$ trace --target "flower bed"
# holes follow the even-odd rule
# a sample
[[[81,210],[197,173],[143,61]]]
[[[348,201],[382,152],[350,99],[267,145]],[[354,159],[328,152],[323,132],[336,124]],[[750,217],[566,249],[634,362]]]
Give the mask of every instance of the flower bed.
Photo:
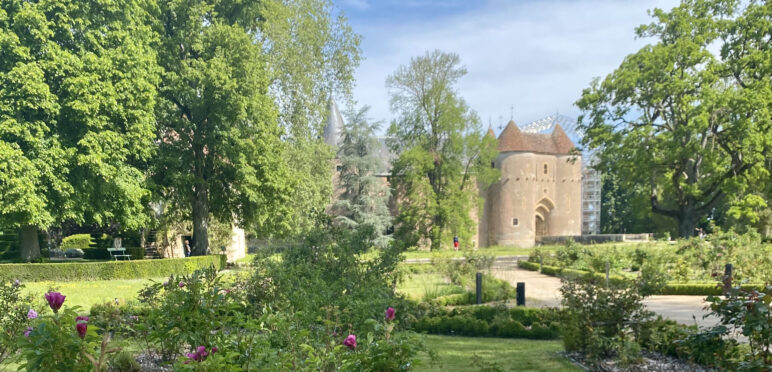
[[[211,255],[185,258],[149,260],[69,263],[40,263],[18,264],[0,264],[0,279],[10,280],[15,279],[26,281],[67,281],[90,280],[130,279],[168,276],[174,274],[189,274],[196,270],[214,265],[217,269],[225,268],[225,256],[219,255]]]

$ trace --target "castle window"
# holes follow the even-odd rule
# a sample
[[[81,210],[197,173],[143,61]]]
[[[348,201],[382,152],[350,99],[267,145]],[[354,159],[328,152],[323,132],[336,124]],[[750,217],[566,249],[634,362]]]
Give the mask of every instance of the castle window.
[[[512,222],[513,224],[513,226],[517,226],[519,225],[519,221],[518,218],[513,218]]]
[[[549,165],[545,164],[543,166],[543,172],[544,174],[548,174],[548,166]]]

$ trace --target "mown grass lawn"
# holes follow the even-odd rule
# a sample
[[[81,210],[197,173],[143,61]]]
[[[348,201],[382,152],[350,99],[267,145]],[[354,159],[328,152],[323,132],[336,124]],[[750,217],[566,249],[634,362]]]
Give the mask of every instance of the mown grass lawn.
[[[558,353],[564,349],[560,341],[553,341],[489,338],[478,338],[429,335],[426,339],[428,347],[437,353],[438,359],[434,365],[430,364],[428,356],[423,358],[423,363],[414,370],[420,372],[480,371],[483,366],[473,364],[476,355],[489,367],[497,366],[504,371],[546,371],[555,372],[582,371]]]
[[[109,301],[113,301],[117,298],[121,302],[136,300],[138,291],[153,280],[157,282],[162,282],[167,279],[163,276],[162,278],[140,279],[106,280],[63,282],[44,281],[40,282],[31,282],[25,283],[24,293],[32,294],[36,300],[43,301],[43,296],[50,288],[60,292],[66,296],[65,305],[70,306],[81,306],[83,312],[88,312],[93,304],[100,304]]]
[[[441,273],[411,273],[406,276],[404,280],[398,284],[396,291],[413,300],[420,301],[428,294],[433,298],[450,294],[463,292],[463,288],[447,282],[446,278]]]

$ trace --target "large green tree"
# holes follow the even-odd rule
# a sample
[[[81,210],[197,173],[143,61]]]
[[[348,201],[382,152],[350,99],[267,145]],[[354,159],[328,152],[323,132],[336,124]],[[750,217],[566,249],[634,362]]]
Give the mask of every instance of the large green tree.
[[[291,188],[287,181],[288,169],[282,155],[286,150],[280,138],[283,132],[277,121],[276,107],[268,92],[269,82],[266,57],[259,41],[260,4],[226,0],[161,0],[156,26],[161,39],[158,48],[160,65],[163,69],[157,114],[161,139],[155,179],[162,188],[161,196],[172,202],[173,208],[190,212],[193,223],[193,254],[205,254],[209,244],[208,229],[211,216],[224,224],[233,222],[241,226],[264,226],[283,223],[278,217],[284,214]]]
[[[655,22],[639,27],[636,32],[639,37],[653,38],[653,43],[626,57],[620,66],[604,79],[594,81],[576,104],[585,112],[580,119],[581,127],[587,134],[583,141],[592,148],[601,148],[601,167],[612,170],[623,188],[648,187],[651,211],[675,219],[678,223],[678,234],[683,237],[692,235],[698,222],[722,204],[746,202],[750,184],[768,181],[769,173],[765,165],[772,139],[770,128],[770,111],[772,99],[770,92],[770,4],[753,1],[742,5],[735,1],[686,0],[668,12],[656,9],[652,12]],[[720,54],[713,53],[718,45]]]
[[[358,110],[352,110],[346,114],[346,122],[337,156],[340,166],[340,171],[338,175],[338,189],[336,193],[337,197],[332,209],[332,213],[335,217],[335,222],[348,228],[355,229],[367,228],[371,231],[373,244],[381,248],[386,247],[391,240],[390,236],[386,235],[386,231],[392,224],[392,219],[388,206],[390,195],[390,190],[381,172],[385,172],[386,164],[380,153],[381,144],[375,136],[380,127],[380,123],[371,121],[367,116],[370,106],[365,106]]]
[[[146,224],[145,202],[148,196],[143,169],[152,155],[155,124],[153,115],[158,77],[155,52],[150,46],[153,40],[148,11],[153,3],[140,0],[119,1],[10,0],[1,2],[0,15],[0,226],[20,229],[22,259],[36,259],[40,254],[36,231],[67,219],[79,223],[118,223],[128,229]]]
[[[293,212],[281,215],[283,229],[259,229],[255,231],[262,236],[298,237],[313,229],[324,217],[332,196],[332,161],[335,154],[334,150],[324,143],[322,133],[328,114],[328,102],[333,99],[343,102],[350,101],[354,72],[361,58],[360,39],[353,31],[342,14],[335,15],[333,4],[328,0],[267,0],[260,3],[261,22],[259,35],[267,60],[267,66],[270,82],[270,92],[279,109],[279,121],[285,129],[285,147],[284,156],[292,166],[290,179],[293,184],[292,193],[287,205]]]
[[[399,67],[396,72],[388,77],[386,83],[391,95],[391,110],[398,115],[387,130],[391,137],[390,146],[398,156],[393,163],[391,181],[399,211],[397,221],[397,234],[400,240],[409,246],[430,241],[432,250],[439,248],[444,237],[447,242],[454,234],[464,241],[469,242],[475,223],[469,214],[472,208],[479,207],[478,183],[486,186],[498,177],[498,172],[489,166],[496,153],[496,139],[483,133],[479,119],[457,92],[455,84],[466,73],[458,55],[435,50],[411,59],[410,63]]]

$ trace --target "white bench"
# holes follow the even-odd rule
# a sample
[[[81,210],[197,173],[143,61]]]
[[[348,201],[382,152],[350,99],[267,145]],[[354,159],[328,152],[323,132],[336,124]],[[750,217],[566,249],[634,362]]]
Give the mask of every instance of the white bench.
[[[113,259],[117,261],[119,257],[124,258],[128,260],[131,260],[131,255],[127,254],[126,253],[126,249],[124,248],[107,248],[107,249]]]

